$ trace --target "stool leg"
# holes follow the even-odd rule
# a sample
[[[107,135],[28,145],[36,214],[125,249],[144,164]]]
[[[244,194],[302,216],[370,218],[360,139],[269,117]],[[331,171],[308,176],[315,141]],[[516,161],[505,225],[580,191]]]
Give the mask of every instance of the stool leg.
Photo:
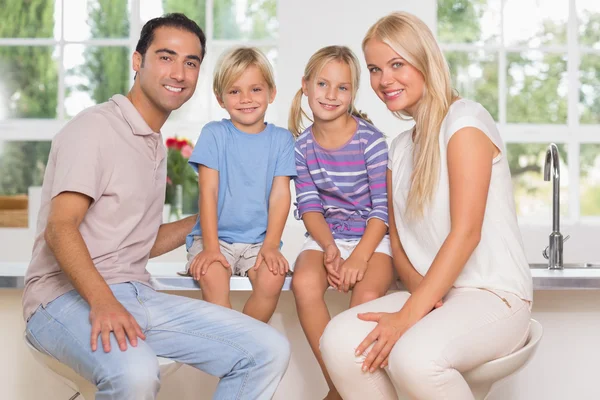
[[[91,386],[91,387],[80,388],[80,393],[81,397],[85,400],[93,400],[95,399],[95,395],[97,390],[95,386]]]
[[[491,390],[493,384],[482,384],[478,385],[475,385],[470,387],[471,390],[474,396],[475,400],[485,400],[489,394]]]

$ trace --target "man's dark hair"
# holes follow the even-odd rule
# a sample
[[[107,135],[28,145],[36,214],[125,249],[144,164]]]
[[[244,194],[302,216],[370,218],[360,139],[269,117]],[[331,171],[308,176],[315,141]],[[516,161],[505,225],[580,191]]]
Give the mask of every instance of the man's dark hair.
[[[139,40],[136,47],[136,51],[140,53],[144,57],[149,47],[154,39],[154,33],[157,28],[164,27],[171,27],[176,28],[193,33],[199,38],[202,49],[201,60],[203,60],[206,54],[206,38],[204,33],[197,23],[181,13],[171,13],[149,20],[142,28]]]

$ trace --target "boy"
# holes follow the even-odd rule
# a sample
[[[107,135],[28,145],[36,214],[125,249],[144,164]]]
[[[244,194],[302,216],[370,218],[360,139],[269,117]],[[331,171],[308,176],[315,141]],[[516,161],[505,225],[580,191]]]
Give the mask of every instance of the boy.
[[[243,313],[267,323],[274,312],[289,265],[280,251],[280,244],[291,201],[290,178],[296,176],[293,137],[289,131],[264,122],[268,105],[274,101],[276,91],[272,69],[268,60],[258,49],[241,47],[227,52],[220,61],[214,77],[213,90],[218,102],[230,114],[230,119],[209,123],[204,127],[189,162],[199,174],[199,219],[187,238],[188,260],[187,271],[199,282],[204,300],[230,308],[229,283],[231,275],[246,276],[251,280],[253,291],[244,308]]]

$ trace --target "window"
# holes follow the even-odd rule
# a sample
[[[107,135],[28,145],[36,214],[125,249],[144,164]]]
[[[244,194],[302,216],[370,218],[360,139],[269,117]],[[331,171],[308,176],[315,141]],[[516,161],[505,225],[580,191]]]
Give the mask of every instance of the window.
[[[106,101],[115,93],[127,93],[133,81],[133,72],[130,67],[131,59],[142,25],[152,18],[168,12],[183,12],[202,27],[207,37],[207,55],[201,67],[201,75],[193,98],[180,109],[173,113],[163,130],[164,136],[186,137],[195,142],[202,126],[209,121],[224,116],[212,93],[211,79],[218,57],[226,49],[239,43],[260,47],[274,64],[277,56],[277,0],[32,0],[24,2],[13,2],[0,13],[0,227],[28,227],[27,210],[27,196],[29,188],[41,185],[51,140],[66,121],[85,108]],[[184,187],[184,213],[197,210],[197,187]]]
[[[561,213],[568,222],[587,221],[600,217],[600,3],[596,0],[438,0],[438,20],[437,33],[450,67],[453,83],[460,95],[482,103],[496,120],[507,147],[507,156],[512,173],[518,214],[522,222],[547,221],[551,210],[552,184],[543,180],[543,166],[546,147],[552,141],[558,145],[561,158]]]

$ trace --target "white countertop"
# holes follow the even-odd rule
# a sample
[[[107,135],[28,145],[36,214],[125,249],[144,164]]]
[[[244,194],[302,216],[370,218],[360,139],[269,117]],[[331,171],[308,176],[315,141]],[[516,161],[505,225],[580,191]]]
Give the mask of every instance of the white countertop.
[[[534,290],[600,290],[600,268],[568,268],[561,270],[553,270],[534,268],[531,270],[533,278]],[[149,262],[147,268],[152,276],[152,284],[159,290],[199,290],[198,284],[190,277],[179,276],[177,272],[182,271],[184,267],[183,263],[155,262]],[[0,289],[18,289],[23,287],[23,280],[28,263],[24,262],[0,262]],[[248,278],[234,277],[231,280],[231,291],[237,291],[252,290]],[[283,290],[289,290],[291,277],[287,277],[284,284]],[[396,287],[401,288],[401,284]]]

